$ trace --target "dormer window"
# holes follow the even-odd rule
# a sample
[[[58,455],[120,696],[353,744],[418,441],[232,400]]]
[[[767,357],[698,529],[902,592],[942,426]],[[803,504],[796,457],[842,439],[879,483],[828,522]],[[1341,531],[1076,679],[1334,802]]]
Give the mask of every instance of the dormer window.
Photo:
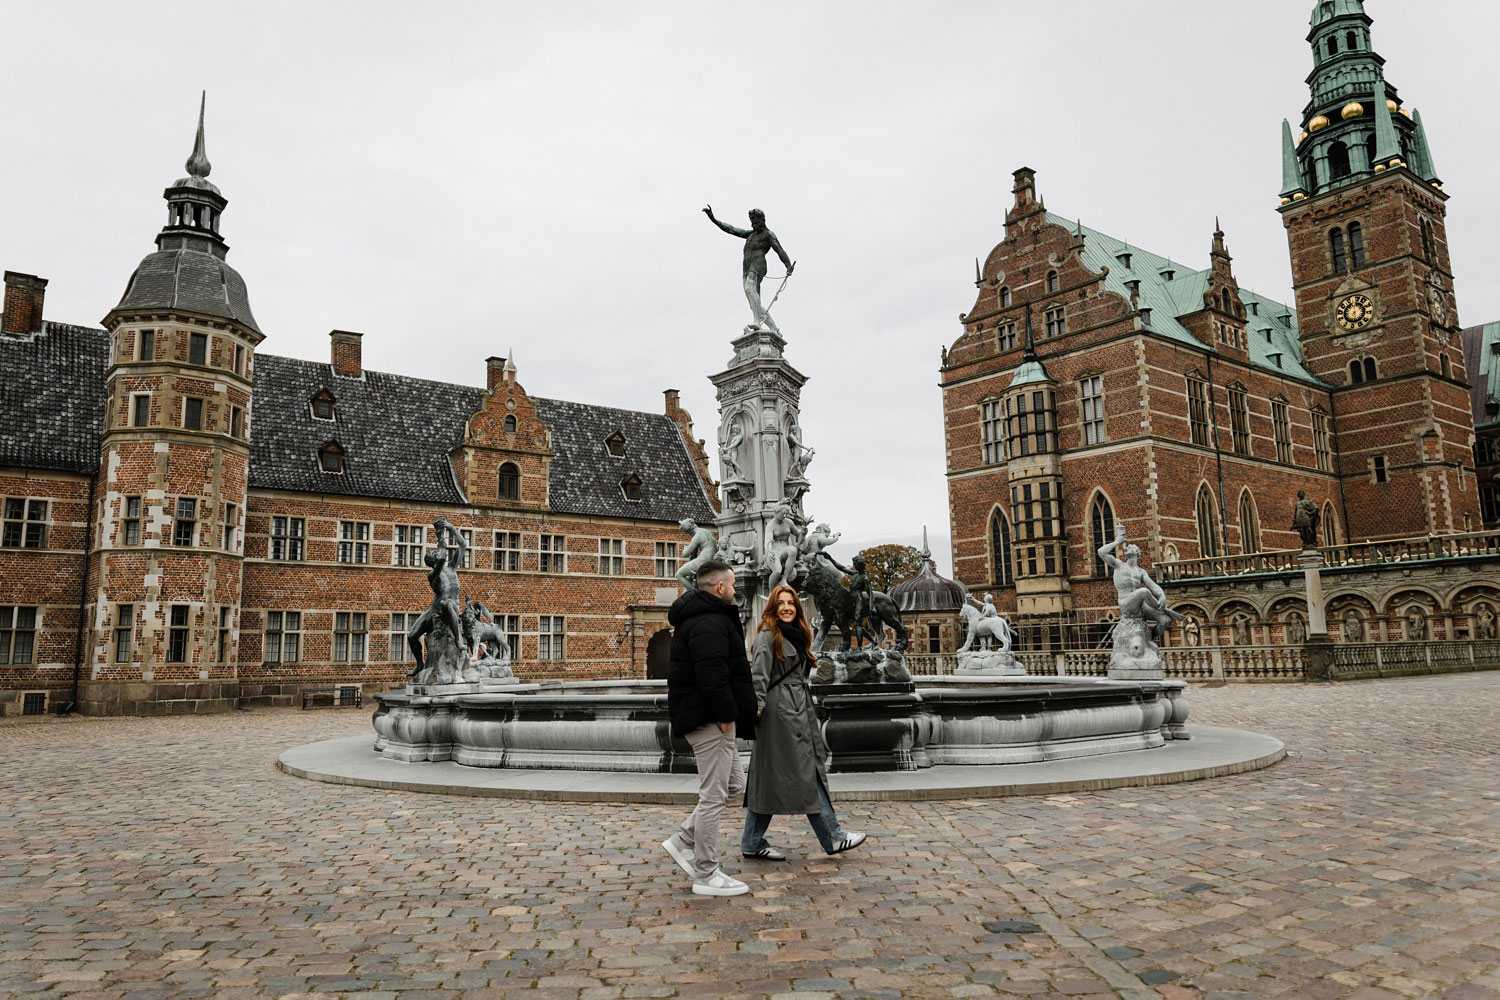
[[[515,414],[507,414],[504,419],[503,424],[505,433],[515,433],[518,428],[518,422]]]
[[[639,476],[635,474],[631,474],[621,481],[621,488],[625,498],[630,501],[640,502],[641,498],[641,490],[642,482]]]
[[[316,419],[333,421],[335,397],[326,389],[322,389],[312,397],[311,403],[312,415]]]
[[[330,441],[322,446],[319,452],[319,462],[321,471],[328,473],[342,473],[344,469],[344,450],[336,441]]]
[[[625,440],[624,436],[621,432],[617,431],[608,436],[605,441],[605,447],[608,455],[618,458],[625,456]]]
[[[1140,279],[1131,279],[1124,282],[1127,290],[1134,294],[1139,292],[1140,284]]]
[[[1165,281],[1172,281],[1175,277],[1175,269],[1165,269],[1160,272],[1160,277]]]
[[[1249,304],[1250,314],[1258,316],[1258,302],[1253,300]]]
[[[1131,269],[1132,254],[1129,252],[1125,252],[1116,255],[1116,258],[1125,269]]]

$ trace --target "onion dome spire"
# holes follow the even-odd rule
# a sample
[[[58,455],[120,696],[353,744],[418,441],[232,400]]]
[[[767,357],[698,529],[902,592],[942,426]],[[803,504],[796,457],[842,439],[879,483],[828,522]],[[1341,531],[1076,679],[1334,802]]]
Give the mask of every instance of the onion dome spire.
[[[204,130],[204,125],[206,106],[206,90],[201,93],[199,118],[193,151],[186,162],[185,168],[190,177],[201,180],[207,177],[211,171],[211,165],[206,156]]]

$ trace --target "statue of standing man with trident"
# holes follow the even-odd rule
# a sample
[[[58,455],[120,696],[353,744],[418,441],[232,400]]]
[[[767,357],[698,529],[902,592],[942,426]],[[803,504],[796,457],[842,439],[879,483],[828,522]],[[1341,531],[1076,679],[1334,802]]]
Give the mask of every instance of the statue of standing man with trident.
[[[711,205],[702,210],[715,225],[725,232],[744,240],[742,275],[744,291],[754,318],[747,330],[764,329],[780,334],[769,314],[769,306],[761,303],[761,284],[767,273],[767,252],[774,251],[786,268],[786,277],[790,278],[795,266],[781,246],[775,234],[766,227],[764,212],[753,208],[749,213],[751,228],[746,231],[715,218]]]

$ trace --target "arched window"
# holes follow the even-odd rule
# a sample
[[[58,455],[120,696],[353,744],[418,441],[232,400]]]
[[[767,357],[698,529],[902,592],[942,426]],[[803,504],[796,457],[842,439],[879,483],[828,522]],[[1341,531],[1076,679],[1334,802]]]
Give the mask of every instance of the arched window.
[[[504,419],[503,424],[505,433],[515,433],[518,428],[518,422],[515,414],[507,414]]]
[[[328,473],[339,473],[343,472],[344,450],[337,442],[329,441],[322,446],[319,453],[319,462],[321,470]]]
[[[1326,45],[1326,49],[1327,55],[1332,56],[1337,54],[1338,50],[1338,43],[1336,35],[1331,35],[1327,38]]]
[[[1059,291],[1059,279],[1058,274],[1055,270],[1047,272],[1046,281],[1046,289],[1048,293],[1053,293]]]
[[[1441,356],[1440,360],[1442,375],[1445,378],[1451,378],[1451,362],[1449,357],[1446,353]]]
[[[1207,484],[1202,484],[1198,493],[1195,507],[1196,513],[1198,538],[1201,558],[1214,558],[1219,555],[1218,542],[1218,534],[1215,517],[1213,495]]]
[[[1347,148],[1343,142],[1335,142],[1329,147],[1328,160],[1331,179],[1336,180],[1349,177],[1351,173],[1350,155]]]
[[[632,474],[623,479],[621,483],[621,489],[626,499],[632,501],[640,501],[642,482],[638,475]]]
[[[1239,508],[1242,553],[1252,553],[1261,551],[1258,517],[1252,494],[1248,489],[1241,493]]]
[[[1330,247],[1333,270],[1334,274],[1342,274],[1347,272],[1347,262],[1343,230],[1335,227],[1329,234]]]
[[[1350,384],[1358,384],[1364,382],[1362,367],[1359,359],[1353,359],[1348,363]]]
[[[1365,266],[1365,251],[1361,225],[1357,222],[1351,222],[1348,227],[1349,252],[1352,268],[1358,268]]]
[[[1321,532],[1321,538],[1324,544],[1329,545],[1339,544],[1340,540],[1338,525],[1331,502],[1326,501],[1323,506],[1320,526]]]
[[[323,388],[312,397],[311,404],[312,414],[315,419],[334,420],[334,410],[335,398],[329,390]]]
[[[1232,313],[1232,304],[1231,292],[1226,288],[1222,290],[1221,299],[1223,312]]]
[[[519,487],[520,475],[518,467],[514,463],[506,462],[499,469],[497,479],[497,493],[500,500],[519,500]]]
[[[1004,513],[997,508],[992,517],[990,528],[992,574],[996,586],[1010,586],[1014,584],[1012,546],[1009,522]]]
[[[1373,357],[1365,357],[1362,362],[1365,381],[1373,381],[1377,378],[1376,362]]]
[[[1357,37],[1354,31],[1346,32],[1345,39],[1345,48],[1351,51],[1357,49]]]
[[[623,457],[625,454],[625,439],[622,433],[617,431],[613,433],[605,440],[606,453],[612,457]]]
[[[1096,495],[1090,506],[1091,542],[1093,553],[1093,564],[1094,576],[1101,578],[1108,578],[1110,574],[1105,562],[1098,556],[1097,551],[1101,546],[1113,540],[1115,532],[1114,514],[1108,498],[1101,493]]]
[[[1012,294],[1010,289],[1005,286],[1001,286],[999,293],[999,299],[1001,308],[1008,308],[1012,303]]]

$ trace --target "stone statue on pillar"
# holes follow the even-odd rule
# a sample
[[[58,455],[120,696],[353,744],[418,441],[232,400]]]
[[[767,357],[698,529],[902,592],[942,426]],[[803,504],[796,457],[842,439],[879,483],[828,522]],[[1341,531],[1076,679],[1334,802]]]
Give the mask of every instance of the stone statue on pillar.
[[[766,227],[765,215],[759,208],[749,211],[750,230],[740,229],[716,218],[710,204],[702,210],[715,225],[725,232],[744,240],[742,271],[743,289],[753,317],[752,323],[746,328],[746,332],[762,329],[780,333],[769,314],[769,306],[761,304],[761,285],[767,273],[767,252],[774,251],[786,268],[787,278],[794,272],[795,264],[785,252],[775,234]]]
[[[1303,549],[1318,548],[1318,530],[1321,518],[1321,513],[1316,503],[1306,497],[1305,490],[1298,489],[1297,499],[1294,505],[1292,526],[1298,533],[1301,540]]]

